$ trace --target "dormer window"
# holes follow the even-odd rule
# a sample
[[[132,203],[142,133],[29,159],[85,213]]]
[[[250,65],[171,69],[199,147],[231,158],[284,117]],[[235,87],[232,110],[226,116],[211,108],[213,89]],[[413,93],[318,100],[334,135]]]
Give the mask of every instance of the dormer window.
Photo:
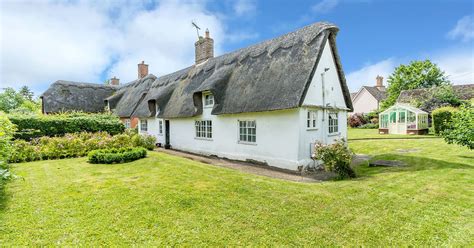
[[[209,93],[204,95],[204,107],[212,107],[214,104],[214,96],[211,94]]]

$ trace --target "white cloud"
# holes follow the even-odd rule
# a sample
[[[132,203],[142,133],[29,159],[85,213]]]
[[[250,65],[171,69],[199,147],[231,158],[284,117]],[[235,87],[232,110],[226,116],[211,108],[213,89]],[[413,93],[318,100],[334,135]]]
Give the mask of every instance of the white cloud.
[[[368,64],[357,70],[351,72],[347,74],[346,79],[349,88],[351,92],[356,92],[362,86],[375,86],[376,80],[377,75],[384,77],[384,85],[387,86],[386,81],[387,77],[393,72],[393,70],[397,64],[394,58],[390,58],[383,60],[373,64]]]
[[[339,1],[337,0],[322,0],[322,1],[312,6],[312,11],[316,12],[317,13],[327,13],[333,9],[337,6]]]
[[[240,33],[224,33],[224,23],[218,18],[218,14],[211,13],[205,9],[205,1],[162,1],[150,10],[149,2],[127,1],[99,1],[78,0],[66,2],[48,1],[16,2],[0,2],[0,60],[0,87],[19,86],[25,84],[34,89],[36,93],[41,93],[53,82],[59,79],[100,83],[103,77],[118,76],[123,83],[136,79],[137,73],[137,64],[143,60],[150,65],[150,72],[157,76],[190,66],[194,61],[194,43],[197,39],[196,34],[190,23],[193,18],[204,29],[208,27],[215,42],[215,54],[220,54],[222,41],[234,39]]]
[[[254,15],[256,12],[256,5],[255,1],[251,0],[237,0],[234,5],[233,8],[236,15],[237,16],[250,15]]]
[[[474,38],[474,17],[472,16],[465,16],[459,20],[458,21],[455,27],[447,34],[448,38],[453,39],[460,39],[464,42],[468,42]]]
[[[441,69],[445,71],[446,75],[448,75],[448,79],[454,84],[470,84],[474,83],[474,52],[471,47],[471,49],[452,51],[445,51],[434,56],[432,61],[437,64]]]

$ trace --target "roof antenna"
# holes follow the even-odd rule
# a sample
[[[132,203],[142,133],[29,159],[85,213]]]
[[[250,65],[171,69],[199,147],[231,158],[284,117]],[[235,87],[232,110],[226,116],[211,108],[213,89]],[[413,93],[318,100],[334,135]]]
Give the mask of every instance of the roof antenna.
[[[194,22],[196,21],[192,21],[191,23],[193,27],[194,26],[196,28],[197,36],[199,40],[200,34],[199,36],[199,31],[201,28]]]

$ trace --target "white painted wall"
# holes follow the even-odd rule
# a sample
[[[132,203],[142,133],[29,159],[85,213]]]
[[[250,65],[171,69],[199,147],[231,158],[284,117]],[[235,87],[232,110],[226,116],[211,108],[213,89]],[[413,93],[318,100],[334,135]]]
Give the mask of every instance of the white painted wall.
[[[311,83],[309,87],[305,98],[303,104],[304,105],[323,106],[322,87],[322,77],[321,75],[324,71],[326,67],[330,69],[324,73],[325,103],[332,107],[341,108],[345,109],[346,105],[340,84],[339,76],[337,72],[336,66],[333,55],[332,50],[328,41],[325,45],[319,63],[316,69]]]
[[[251,159],[266,163],[272,166],[289,169],[296,170],[298,165],[299,113],[298,109],[285,110],[255,113],[247,113],[231,115],[210,115],[211,109],[205,108],[202,115],[194,118],[170,119],[170,141],[172,148],[180,150],[209,155],[216,155],[220,157],[225,157],[230,159],[243,160]],[[257,127],[256,131],[257,135],[255,144],[245,143],[239,143],[239,125],[238,120],[255,120]],[[212,139],[195,138],[195,120],[212,120],[213,135]]]
[[[368,92],[365,88],[362,88],[360,92],[358,94],[353,100],[353,107],[354,109],[353,113],[369,113],[373,111],[378,109],[378,102],[373,95]]]

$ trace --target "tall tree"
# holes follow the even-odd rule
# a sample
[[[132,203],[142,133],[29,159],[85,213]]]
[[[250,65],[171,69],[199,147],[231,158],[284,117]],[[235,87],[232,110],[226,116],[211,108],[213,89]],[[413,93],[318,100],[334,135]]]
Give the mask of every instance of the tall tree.
[[[428,60],[423,61],[413,61],[406,65],[399,65],[388,78],[388,87],[387,89],[388,95],[387,99],[383,101],[382,108],[387,108],[393,105],[396,101],[401,91],[422,88],[427,88],[449,84],[449,81],[443,71],[435,64]]]
[[[34,93],[30,90],[28,86],[22,86],[20,89],[19,94],[20,94],[26,99],[30,101],[33,101]]]

